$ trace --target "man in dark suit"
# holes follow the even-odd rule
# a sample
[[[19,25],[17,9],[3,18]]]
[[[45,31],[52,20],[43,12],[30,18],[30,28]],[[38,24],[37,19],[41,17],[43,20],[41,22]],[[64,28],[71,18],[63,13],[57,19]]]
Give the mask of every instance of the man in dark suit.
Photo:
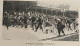
[[[36,19],[37,18],[33,15],[31,19],[32,25],[33,31],[34,29],[35,23]]]
[[[67,20],[67,24],[69,24],[68,29],[69,31],[69,29],[72,30],[71,27],[71,23],[73,23],[69,20]]]
[[[37,21],[38,26],[36,28],[36,32],[37,30],[40,26],[40,30],[41,28],[43,32],[42,26],[43,20],[41,18],[41,16],[40,16]]]
[[[60,36],[61,31],[62,32],[64,36],[65,34],[63,30],[65,26],[59,21],[58,20],[57,28],[59,36]]]
[[[25,26],[26,29],[27,27],[27,22],[28,18],[26,14],[25,13],[23,21]]]
[[[7,28],[8,29],[10,21],[9,18],[9,14],[7,12],[7,15],[5,17],[5,24]]]

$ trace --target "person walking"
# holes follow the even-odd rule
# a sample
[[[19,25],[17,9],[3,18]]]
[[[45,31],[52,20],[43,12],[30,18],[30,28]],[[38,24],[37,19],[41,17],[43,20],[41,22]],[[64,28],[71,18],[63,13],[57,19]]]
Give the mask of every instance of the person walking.
[[[41,16],[40,16],[37,21],[37,25],[38,24],[36,28],[36,32],[38,29],[38,28],[42,29],[43,32],[43,30],[42,26],[43,20],[41,18]]]
[[[26,29],[27,27],[27,22],[28,18],[26,14],[25,13],[23,21],[25,26]]]
[[[63,30],[65,26],[59,21],[58,20],[57,28],[59,36],[60,36],[61,31],[63,34],[64,35],[65,35],[64,30]]]
[[[32,24],[32,28],[34,31],[34,27],[37,25],[35,25],[36,17],[33,15],[31,19]]]
[[[7,15],[5,17],[5,24],[7,28],[8,31],[10,21],[9,18],[9,14],[7,12]]]

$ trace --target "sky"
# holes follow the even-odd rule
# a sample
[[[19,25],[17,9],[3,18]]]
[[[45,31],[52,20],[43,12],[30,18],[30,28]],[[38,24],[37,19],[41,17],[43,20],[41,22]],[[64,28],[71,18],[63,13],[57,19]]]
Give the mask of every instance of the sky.
[[[70,7],[69,8],[69,10],[78,10],[79,8],[79,0],[38,0],[38,5],[42,5],[43,6],[48,5],[48,7],[52,7],[51,6],[53,7],[57,7],[62,5]]]

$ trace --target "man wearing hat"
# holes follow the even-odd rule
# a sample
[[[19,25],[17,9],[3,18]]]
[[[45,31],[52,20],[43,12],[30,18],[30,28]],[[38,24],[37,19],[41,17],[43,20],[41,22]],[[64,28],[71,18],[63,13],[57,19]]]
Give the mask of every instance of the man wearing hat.
[[[61,31],[63,34],[64,36],[65,34],[63,30],[65,26],[62,24],[60,19],[58,19],[57,28],[59,36],[60,36]]]

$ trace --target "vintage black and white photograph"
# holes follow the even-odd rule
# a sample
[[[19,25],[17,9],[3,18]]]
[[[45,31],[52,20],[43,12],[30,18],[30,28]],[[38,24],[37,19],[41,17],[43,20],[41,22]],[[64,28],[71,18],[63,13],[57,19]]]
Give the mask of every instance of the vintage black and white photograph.
[[[5,40],[21,40],[36,41],[79,41],[79,28],[78,30],[79,21],[78,23],[79,19],[78,6],[79,6],[78,3],[79,2],[75,0],[74,2],[74,0],[70,1],[68,0],[67,2],[67,0],[62,2],[62,0],[60,3],[60,0],[46,1],[10,1],[4,0],[3,3],[3,9],[2,24],[2,39]]]

